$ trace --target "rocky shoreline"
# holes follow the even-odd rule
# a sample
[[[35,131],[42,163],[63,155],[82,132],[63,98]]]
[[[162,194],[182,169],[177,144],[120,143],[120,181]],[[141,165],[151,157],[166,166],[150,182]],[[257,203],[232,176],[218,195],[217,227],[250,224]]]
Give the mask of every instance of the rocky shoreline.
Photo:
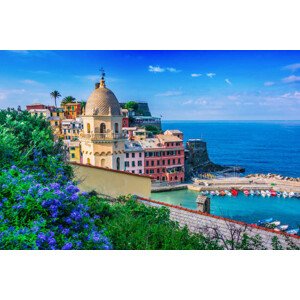
[[[284,176],[277,174],[272,174],[270,173],[266,174],[262,174],[256,173],[258,174],[249,174],[244,178],[255,178],[268,179],[272,179],[286,181],[296,182],[300,182],[300,177],[292,177]]]

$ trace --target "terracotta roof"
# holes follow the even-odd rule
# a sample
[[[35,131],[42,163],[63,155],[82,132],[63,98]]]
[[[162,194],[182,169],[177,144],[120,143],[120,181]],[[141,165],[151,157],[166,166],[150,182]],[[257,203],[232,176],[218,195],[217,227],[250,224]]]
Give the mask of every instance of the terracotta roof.
[[[182,142],[182,140],[176,136],[170,135],[168,135],[158,134],[156,137],[161,140],[165,142]]]

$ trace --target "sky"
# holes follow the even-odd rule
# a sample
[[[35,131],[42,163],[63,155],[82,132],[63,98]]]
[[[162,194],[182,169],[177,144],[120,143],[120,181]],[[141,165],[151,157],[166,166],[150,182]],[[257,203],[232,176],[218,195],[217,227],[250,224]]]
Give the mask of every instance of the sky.
[[[120,102],[132,100],[137,101],[147,101],[153,116],[162,116],[163,120],[300,120],[300,51],[114,51],[1,51],[0,53],[0,108],[13,107],[20,105],[24,109],[27,104],[35,103],[54,104],[50,96],[50,91],[57,90],[62,94],[62,98],[70,95],[79,100],[87,100],[94,88],[95,82],[99,81],[101,66],[106,71],[106,86],[112,90]]]

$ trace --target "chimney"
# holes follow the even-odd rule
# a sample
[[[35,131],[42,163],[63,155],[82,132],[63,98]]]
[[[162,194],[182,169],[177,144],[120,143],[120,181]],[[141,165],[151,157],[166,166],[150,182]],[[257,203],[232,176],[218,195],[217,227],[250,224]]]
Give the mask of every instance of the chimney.
[[[95,84],[95,89],[98,89],[100,85],[100,83],[98,82],[96,83]]]

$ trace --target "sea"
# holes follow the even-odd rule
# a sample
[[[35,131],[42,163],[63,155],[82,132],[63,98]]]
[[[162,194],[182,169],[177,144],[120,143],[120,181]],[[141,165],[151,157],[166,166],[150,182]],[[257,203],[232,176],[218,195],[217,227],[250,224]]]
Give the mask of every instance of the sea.
[[[245,174],[260,173],[273,173],[293,177],[300,177],[300,121],[163,121],[162,126],[163,130],[172,129],[180,129],[184,134],[184,141],[193,138],[200,138],[207,142],[208,153],[211,161],[218,164],[231,166],[236,165],[243,166],[246,170]]]

